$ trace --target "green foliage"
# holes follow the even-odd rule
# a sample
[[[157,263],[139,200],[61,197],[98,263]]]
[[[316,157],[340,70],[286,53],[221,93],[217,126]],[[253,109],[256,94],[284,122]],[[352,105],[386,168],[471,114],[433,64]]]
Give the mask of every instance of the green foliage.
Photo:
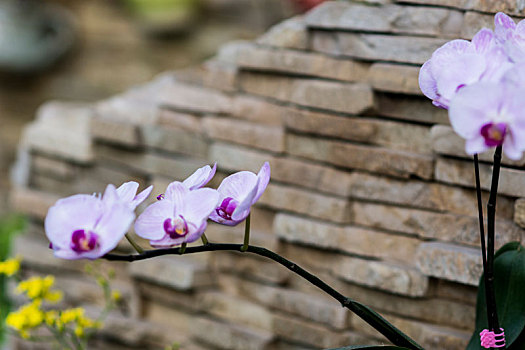
[[[0,218],[0,261],[4,261],[8,258],[11,248],[11,243],[14,235],[24,230],[26,221],[24,217],[20,215],[11,215]],[[5,331],[5,319],[10,309],[10,305],[7,293],[7,285],[6,276],[0,274],[0,345],[3,344]]]
[[[525,248],[517,242],[512,242],[503,246],[495,255],[494,266],[496,303],[499,322],[501,327],[505,330],[507,349],[525,349],[525,346],[522,340],[525,339],[525,332],[523,332],[525,325],[525,299],[522,294],[525,289]],[[479,333],[488,326],[484,279],[482,275],[480,280],[476,308],[476,328],[468,345],[467,350],[475,350],[480,349],[480,340]]]

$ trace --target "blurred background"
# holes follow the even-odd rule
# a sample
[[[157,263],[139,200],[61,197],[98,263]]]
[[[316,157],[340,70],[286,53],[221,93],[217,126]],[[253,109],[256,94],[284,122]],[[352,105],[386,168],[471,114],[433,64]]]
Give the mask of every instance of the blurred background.
[[[0,5],[0,195],[0,214],[6,210],[6,196],[8,184],[8,169],[14,158],[16,148],[22,127],[34,117],[36,108],[46,101],[54,99],[82,101],[93,101],[105,98],[139,83],[146,82],[158,73],[196,64],[213,55],[222,43],[237,39],[251,39],[264,32],[267,28],[283,19],[304,11],[321,1],[317,0],[94,0],[87,1],[57,0],[40,1],[23,0],[1,0]]]

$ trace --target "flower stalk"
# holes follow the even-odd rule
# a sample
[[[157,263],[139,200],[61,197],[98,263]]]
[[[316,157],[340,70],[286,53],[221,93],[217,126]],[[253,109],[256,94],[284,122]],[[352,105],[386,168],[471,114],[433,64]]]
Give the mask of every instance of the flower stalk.
[[[502,151],[502,147],[501,145],[496,148],[494,155],[493,173],[490,193],[487,208],[487,264],[485,272],[486,276],[487,293],[487,304],[489,312],[490,312],[488,320],[493,324],[488,326],[494,331],[499,331],[500,328],[497,313],[494,286],[494,256],[495,234],[495,225],[496,203],[499,178],[501,163]]]
[[[343,295],[314,275],[305,270],[293,262],[274,252],[262,247],[248,245],[246,251],[247,252],[268,258],[280,264],[300,276],[338,301],[342,306],[347,308],[353,312],[374,328],[388,339],[395,345],[405,347],[412,350],[423,350],[423,348],[400,330],[386,320],[380,315],[365,305],[351,299]],[[159,256],[170,255],[178,255],[183,248],[172,248],[149,250],[144,251],[142,254],[128,255],[106,254],[102,258],[111,261],[125,261],[130,262],[144,260]],[[209,243],[205,245],[189,247],[185,250],[185,254],[216,251],[242,251],[244,244],[217,243]]]
[[[242,247],[241,248],[241,252],[246,252],[248,249],[250,237],[250,218],[251,214],[249,214],[246,219],[245,224],[244,243]]]
[[[134,241],[128,233],[127,234],[126,232],[125,237],[135,250],[138,254],[139,254],[143,253],[143,249]]]

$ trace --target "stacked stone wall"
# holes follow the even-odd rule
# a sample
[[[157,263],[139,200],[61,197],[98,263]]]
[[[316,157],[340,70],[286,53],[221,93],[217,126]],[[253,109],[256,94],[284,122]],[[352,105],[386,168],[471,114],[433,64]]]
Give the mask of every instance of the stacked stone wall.
[[[480,27],[489,25],[496,10],[524,16],[519,1],[372,0],[327,2],[305,15],[284,21],[253,42],[234,42],[223,47],[214,58],[197,67],[163,74],[151,82],[98,103],[82,104],[51,102],[41,107],[36,121],[26,128],[14,174],[18,185],[11,194],[11,206],[32,216],[32,231],[17,240],[16,251],[24,256],[28,272],[53,272],[67,292],[66,302],[96,306],[92,285],[79,272],[83,263],[57,260],[48,249],[41,223],[49,206],[58,198],[76,193],[102,192],[107,183],[119,184],[129,180],[155,185],[154,193],[161,193],[169,182],[187,177],[196,167],[217,162],[219,174],[211,185],[216,186],[225,175],[241,170],[257,171],[265,160],[272,164],[272,180],[253,213],[253,243],[275,250],[309,270],[345,294],[374,308],[428,349],[464,349],[474,328],[476,287],[482,271],[472,162],[464,152],[463,141],[451,130],[446,111],[434,107],[418,90],[418,67],[442,44],[455,37],[470,38]],[[185,349],[320,349],[355,344],[375,344],[387,342],[377,332],[322,293],[274,263],[243,253],[220,252],[197,255],[164,257],[136,263],[101,263],[116,268],[126,307],[111,316],[103,333],[102,348],[139,348],[159,348],[175,340]],[[498,245],[523,239],[525,223],[525,159],[516,162],[504,158],[499,191],[496,232]],[[242,229],[210,225],[206,235],[213,242],[242,242]],[[490,179],[490,154],[481,155],[481,186],[487,191]],[[132,252],[125,242],[118,249]]]

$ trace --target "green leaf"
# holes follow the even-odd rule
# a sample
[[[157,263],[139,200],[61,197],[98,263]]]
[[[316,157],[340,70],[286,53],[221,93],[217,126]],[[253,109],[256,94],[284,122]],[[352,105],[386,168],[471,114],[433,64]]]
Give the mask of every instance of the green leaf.
[[[388,346],[364,345],[355,345],[353,346],[344,347],[340,348],[328,349],[326,350],[358,350],[362,349],[373,350],[409,350],[408,348],[395,346]]]
[[[502,247],[495,255],[494,267],[495,281],[495,292],[498,317],[501,327],[505,329],[506,342],[508,346],[514,343],[520,335],[525,327],[525,299],[523,296],[523,290],[525,290],[525,248],[518,243],[512,242]],[[483,275],[480,280],[476,309],[476,328],[468,345],[467,350],[475,350],[480,349],[479,333],[484,329],[488,327],[485,291],[485,285]]]
[[[366,345],[355,345],[353,346],[349,346],[340,348],[328,349],[326,350],[358,350],[362,349],[373,350],[411,350],[409,349],[404,347],[392,346],[387,345],[387,346]]]

